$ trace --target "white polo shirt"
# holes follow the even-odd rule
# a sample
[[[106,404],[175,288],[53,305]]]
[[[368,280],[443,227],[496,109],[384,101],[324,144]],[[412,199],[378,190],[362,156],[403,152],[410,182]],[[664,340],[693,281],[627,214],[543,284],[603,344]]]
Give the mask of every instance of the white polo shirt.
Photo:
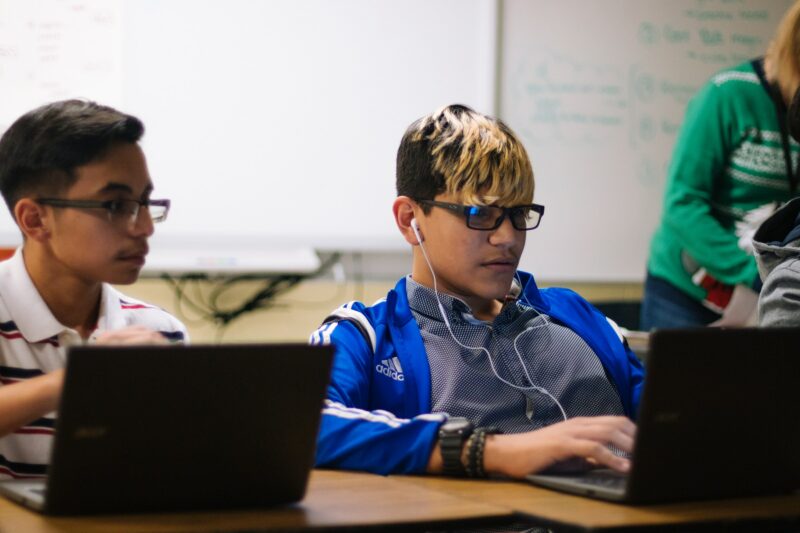
[[[77,331],[63,325],[55,318],[28,275],[20,247],[11,258],[0,263],[0,388],[65,367],[67,346],[85,343]],[[45,475],[54,433],[55,413],[51,413],[0,439],[0,479],[40,477]],[[127,297],[107,284],[103,284],[97,328],[87,342],[91,344],[99,333],[132,325],[142,325],[160,332],[172,341],[188,341],[188,335],[185,327],[180,321],[161,309]]]

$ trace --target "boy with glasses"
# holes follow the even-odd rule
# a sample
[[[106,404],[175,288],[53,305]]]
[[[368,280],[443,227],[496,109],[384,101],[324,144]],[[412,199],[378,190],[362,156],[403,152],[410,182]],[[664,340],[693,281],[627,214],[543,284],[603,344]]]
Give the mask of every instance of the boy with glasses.
[[[0,191],[23,236],[23,244],[12,257],[0,264],[0,474],[0,479],[43,476],[46,472],[54,426],[54,414],[60,394],[67,346],[80,343],[145,344],[187,340],[185,326],[163,310],[124,296],[108,284],[133,284],[144,264],[154,223],[166,219],[170,201],[150,199],[153,187],[139,142],[145,128],[137,118],[91,102],[71,100],[44,105],[20,117],[0,139]]]
[[[392,210],[400,232],[413,249],[412,275],[400,280],[386,298],[369,307],[355,301],[338,308],[311,337],[312,344],[334,343],[336,358],[318,442],[318,466],[371,471],[384,474],[429,472],[480,477],[490,474],[519,477],[548,468],[572,469],[596,464],[626,472],[635,431],[634,423],[643,377],[643,368],[624,342],[615,325],[574,292],[564,289],[538,289],[531,274],[516,271],[528,231],[538,227],[545,208],[533,202],[534,178],[528,157],[518,138],[501,121],[455,104],[415,121],[404,134],[397,155],[397,194]]]

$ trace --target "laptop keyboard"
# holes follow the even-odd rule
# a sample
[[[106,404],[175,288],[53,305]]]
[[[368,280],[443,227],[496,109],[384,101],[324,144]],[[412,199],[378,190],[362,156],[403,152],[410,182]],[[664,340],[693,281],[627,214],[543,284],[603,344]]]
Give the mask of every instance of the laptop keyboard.
[[[627,482],[627,476],[611,471],[595,471],[586,474],[586,475],[579,478],[582,483],[613,489],[624,490]]]

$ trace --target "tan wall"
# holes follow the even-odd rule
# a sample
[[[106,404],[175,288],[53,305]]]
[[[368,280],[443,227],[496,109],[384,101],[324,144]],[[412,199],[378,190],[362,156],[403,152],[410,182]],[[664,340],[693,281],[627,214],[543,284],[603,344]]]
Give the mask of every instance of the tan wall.
[[[201,318],[198,312],[185,304],[178,309],[174,292],[166,281],[158,279],[142,279],[133,285],[119,288],[126,294],[159,306],[176,315],[187,324],[193,343],[218,342],[271,342],[286,341],[305,342],[327,314],[343,303],[356,299],[370,303],[385,295],[395,282],[366,282],[362,284],[350,283],[339,285],[332,281],[307,281],[278,297],[271,308],[252,311],[239,317],[222,329],[212,322]],[[568,286],[592,301],[628,301],[641,299],[642,288],[640,283],[546,283],[541,286]],[[219,299],[218,304],[225,309],[236,307],[261,288],[264,282],[248,281],[238,284]],[[190,298],[207,297],[216,287],[216,282],[195,282],[185,289]]]

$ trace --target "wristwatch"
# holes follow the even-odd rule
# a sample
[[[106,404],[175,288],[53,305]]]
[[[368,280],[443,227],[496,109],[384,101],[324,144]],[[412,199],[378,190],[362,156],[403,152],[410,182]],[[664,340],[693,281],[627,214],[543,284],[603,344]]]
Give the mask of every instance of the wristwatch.
[[[461,458],[464,442],[469,438],[473,431],[474,427],[472,423],[467,419],[462,417],[449,418],[440,428],[439,433],[439,441],[444,473],[445,475],[464,476],[466,472]]]

